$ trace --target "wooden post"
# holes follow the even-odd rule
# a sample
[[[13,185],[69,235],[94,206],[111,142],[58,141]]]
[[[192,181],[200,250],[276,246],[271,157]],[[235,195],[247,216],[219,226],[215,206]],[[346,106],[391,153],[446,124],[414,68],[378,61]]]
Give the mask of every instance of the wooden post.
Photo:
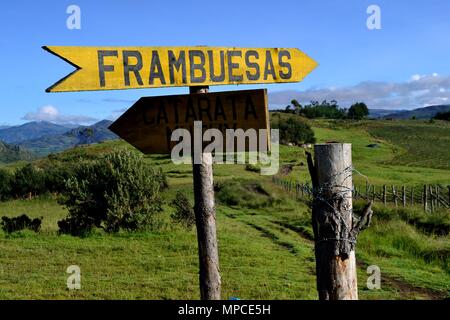
[[[202,164],[196,164],[193,162],[193,179],[195,203],[194,208],[196,221],[200,270],[199,277],[201,300],[221,300],[221,282],[219,266],[218,248],[216,230],[216,217],[213,178],[212,153],[201,153]],[[190,94],[205,93],[209,91],[209,87],[190,87]]]
[[[414,187],[411,187],[411,190],[410,203],[412,207],[414,204]]]
[[[436,207],[440,207],[439,194],[439,186],[437,185],[435,185],[435,195],[436,203]]]
[[[398,205],[397,198],[395,185],[392,185],[393,201],[394,199],[394,201],[396,209]]]
[[[424,211],[427,212],[428,210],[428,198],[427,185],[424,185],[423,196]]]
[[[317,286],[320,300],[358,300],[355,253],[355,246],[356,238],[360,231],[369,225],[372,212],[370,203],[365,209],[361,219],[358,223],[353,224],[352,191],[352,171],[351,144],[330,143],[332,144],[315,144],[314,149],[314,164],[311,154],[307,152],[308,165],[313,187],[312,223],[315,239],[315,247]]]
[[[429,189],[430,203],[430,209],[432,213],[434,210],[434,205],[433,190],[432,185],[429,185]]]
[[[383,185],[383,201],[385,207],[387,203],[387,186],[385,185]]]
[[[403,207],[406,207],[406,189],[404,185],[402,187],[402,203]]]

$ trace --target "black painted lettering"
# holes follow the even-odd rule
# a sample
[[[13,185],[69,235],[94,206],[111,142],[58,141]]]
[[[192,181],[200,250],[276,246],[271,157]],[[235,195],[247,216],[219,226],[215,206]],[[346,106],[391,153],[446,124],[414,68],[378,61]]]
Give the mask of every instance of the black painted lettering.
[[[133,72],[135,76],[137,83],[142,87],[143,83],[141,76],[139,72],[142,68],[143,64],[142,63],[142,57],[140,52],[139,51],[129,50],[124,50],[123,53],[124,76],[125,87],[126,86],[130,86],[130,72]],[[136,62],[134,65],[130,64],[129,58],[132,57],[136,58]]]
[[[114,71],[114,66],[112,65],[105,65],[104,62],[104,57],[112,56],[114,57],[118,57],[118,51],[116,50],[98,50],[98,65],[100,86],[104,88],[106,84],[105,81],[105,72],[110,72]]]
[[[248,120],[249,115],[253,115],[254,120],[255,119],[259,119],[258,118],[256,111],[251,95],[247,95],[246,97],[246,101],[244,119],[247,120]]]
[[[175,79],[174,68],[178,73],[181,69],[182,80],[182,84],[186,84],[186,64],[185,51],[180,51],[179,55],[177,59],[173,51],[169,49],[168,53],[169,67],[169,71],[170,83],[173,84],[175,83]]]
[[[193,104],[192,98],[189,97],[188,100],[187,105],[187,109],[185,119],[185,123],[188,123],[193,121],[198,120]],[[192,118],[192,120],[190,121],[188,120]]]
[[[233,72],[234,69],[239,69],[239,64],[237,63],[233,63],[232,58],[235,57],[242,57],[242,52],[239,50],[232,50],[227,52],[228,67],[229,81],[232,82],[237,82],[242,81],[243,77],[242,75],[234,75]]]
[[[226,98],[231,102],[232,108],[233,120],[236,121],[237,119],[236,102],[236,97],[232,95],[230,95],[230,96]]]
[[[292,76],[292,70],[290,62],[285,62],[283,61],[283,57],[286,57],[288,61],[291,59],[291,56],[289,51],[285,50],[280,50],[278,56],[278,63],[280,66],[280,67],[288,69],[284,73],[281,69],[279,72],[279,75],[281,79],[290,79]]]
[[[198,107],[200,119],[201,120],[203,121],[203,114],[206,114],[210,122],[212,119],[210,112],[211,106],[209,98],[200,96],[202,97],[199,97],[197,103],[198,103]]]
[[[220,115],[222,117],[225,122],[226,120],[226,115],[223,108],[222,102],[220,98],[220,96],[217,96],[216,100],[214,116],[214,120],[217,121]]]
[[[212,82],[223,82],[225,78],[225,66],[224,55],[224,51],[220,50],[220,73],[217,77],[214,73],[214,59],[213,52],[212,50],[208,50],[208,54],[210,69],[210,77]]]
[[[160,124],[162,119],[163,121],[164,119],[165,123],[168,123],[168,120],[166,111],[164,101],[163,99],[160,99],[160,103],[158,111],[157,122],[157,124]]]
[[[166,84],[166,82],[164,76],[157,49],[152,51],[152,56],[150,68],[149,84],[151,85],[154,84],[154,80],[157,78],[159,79],[161,84]]]
[[[190,74],[190,79],[191,83],[201,83],[205,82],[206,78],[205,61],[205,56],[203,52],[199,50],[190,50],[189,52]],[[195,76],[195,70],[199,70],[201,74],[201,76]],[[196,63],[195,60],[196,57],[200,59],[200,63]]]
[[[276,77],[273,62],[270,50],[267,50],[266,53],[266,58],[264,72],[264,80],[267,80],[269,75],[271,75],[274,81],[275,79],[276,81]]]
[[[259,80],[260,76],[260,69],[258,63],[250,61],[250,57],[254,57],[255,59],[259,59],[259,55],[257,51],[253,50],[250,50],[246,52],[245,56],[245,60],[247,68],[252,68],[255,70],[253,74],[249,71],[246,71],[246,75],[249,81],[250,80]]]

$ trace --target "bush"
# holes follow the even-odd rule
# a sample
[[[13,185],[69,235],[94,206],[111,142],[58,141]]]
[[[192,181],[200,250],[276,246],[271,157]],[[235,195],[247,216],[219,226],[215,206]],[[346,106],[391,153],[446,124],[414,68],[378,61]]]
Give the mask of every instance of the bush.
[[[28,165],[16,170],[13,178],[11,188],[12,188],[11,192],[17,197],[26,197],[30,195],[36,195],[44,193],[46,191],[45,184],[45,173],[41,170],[36,169],[32,164],[28,164]]]
[[[0,201],[8,200],[11,196],[11,192],[12,190],[11,186],[13,178],[13,175],[7,171],[2,169],[0,169]]]
[[[66,185],[59,202],[67,207],[69,212],[68,217],[58,222],[60,233],[69,233],[73,235],[83,235],[90,232],[95,227],[103,229],[107,232],[117,232],[121,230],[138,230],[150,228],[156,228],[160,225],[155,213],[161,211],[161,203],[160,190],[166,183],[165,177],[161,171],[156,172],[144,163],[141,156],[129,151],[119,151],[107,155],[103,158],[92,162],[83,164],[74,169],[74,176],[66,180]]]
[[[360,120],[368,116],[369,115],[369,111],[368,108],[365,103],[361,102],[357,102],[350,107],[348,111],[348,117],[349,119]]]
[[[247,171],[259,173],[261,172],[261,168],[259,166],[255,165],[248,163],[250,164],[246,164],[245,169]]]
[[[176,195],[174,200],[172,201],[171,206],[175,208],[175,212],[171,216],[172,220],[182,225],[187,229],[190,230],[195,223],[195,214],[192,205],[187,197],[184,193],[179,191]]]
[[[17,231],[24,230],[22,229],[27,229],[31,230],[35,232],[39,232],[40,230],[43,217],[32,219],[30,219],[27,215],[23,214],[23,215],[16,217],[10,218],[3,215],[1,224],[2,228],[5,232],[10,233]]]
[[[279,118],[278,122],[273,122],[272,128],[279,129],[280,137],[280,143],[285,144],[292,143],[297,145],[304,143],[314,143],[315,141],[314,132],[308,124],[297,117],[289,117],[287,120]]]

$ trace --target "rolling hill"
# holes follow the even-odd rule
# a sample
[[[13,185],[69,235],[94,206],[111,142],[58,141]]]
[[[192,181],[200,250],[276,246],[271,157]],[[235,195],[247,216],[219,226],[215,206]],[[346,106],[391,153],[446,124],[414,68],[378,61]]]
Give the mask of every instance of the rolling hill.
[[[52,123],[44,121],[32,121],[19,126],[14,126],[0,129],[0,140],[1,140],[7,143],[17,144],[30,139],[31,138],[36,139],[40,138],[44,136],[62,134],[68,131],[70,128],[66,126],[59,125]]]
[[[0,162],[3,163],[8,163],[23,160],[32,160],[36,157],[30,151],[26,150],[21,147],[14,145],[8,144],[1,141],[0,142]]]
[[[62,151],[76,146],[95,143],[96,143],[119,138],[107,128],[112,122],[107,120],[103,120],[91,126],[82,126],[69,130],[66,129],[61,135],[61,133],[43,136],[42,137],[24,141],[20,143],[20,146],[32,151],[37,154],[42,156],[51,153]]]
[[[433,117],[439,112],[443,112],[450,111],[450,105],[432,105],[434,106],[429,106],[422,108],[418,108],[413,110],[396,112],[389,114],[383,116],[383,118],[388,119],[412,119],[410,118],[414,117],[417,119],[429,119]]]

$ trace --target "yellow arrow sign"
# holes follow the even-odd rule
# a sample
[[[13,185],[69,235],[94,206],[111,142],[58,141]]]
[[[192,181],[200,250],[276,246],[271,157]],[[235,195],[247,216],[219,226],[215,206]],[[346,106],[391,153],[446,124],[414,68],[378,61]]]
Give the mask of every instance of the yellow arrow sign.
[[[76,70],[50,87],[45,91],[52,92],[103,90],[162,87],[269,83],[299,82],[317,66],[316,62],[300,50],[291,48],[239,48],[203,47],[81,47],[45,46],[42,48],[75,66]]]

